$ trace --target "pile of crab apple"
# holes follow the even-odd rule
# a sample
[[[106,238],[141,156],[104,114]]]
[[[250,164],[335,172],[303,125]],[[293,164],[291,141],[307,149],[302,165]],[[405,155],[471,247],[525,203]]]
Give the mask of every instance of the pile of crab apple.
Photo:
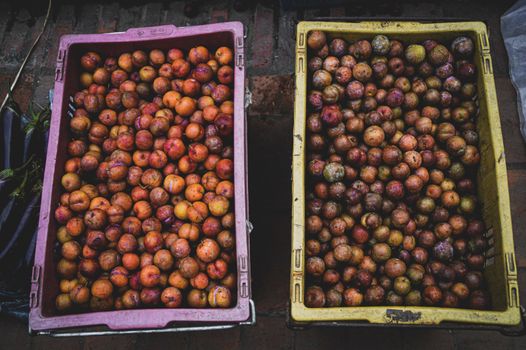
[[[225,46],[212,51],[202,45],[184,51],[179,49],[126,52],[117,57],[104,57],[94,52],[86,52],[80,59],[80,90],[74,96],[75,112],[69,123],[71,139],[67,145],[68,156],[61,181],[63,191],[55,211],[57,248],[59,257],[56,266],[59,282],[59,293],[55,302],[58,312],[97,311],[153,307],[226,308],[234,306],[236,294],[235,235],[233,166],[233,51]]]

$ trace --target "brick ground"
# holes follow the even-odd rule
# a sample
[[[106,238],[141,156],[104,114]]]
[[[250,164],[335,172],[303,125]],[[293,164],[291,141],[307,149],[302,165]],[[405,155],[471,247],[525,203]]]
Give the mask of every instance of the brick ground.
[[[253,297],[257,305],[258,319],[255,327],[205,333],[120,336],[97,338],[54,339],[46,337],[28,337],[26,325],[0,317],[0,349],[41,349],[56,348],[79,349],[150,349],[168,345],[183,349],[205,348],[236,349],[306,349],[364,347],[392,349],[420,348],[435,349],[491,349],[496,348],[517,349],[526,347],[526,339],[506,338],[496,332],[470,332],[437,330],[319,329],[292,331],[284,327],[289,284],[291,144],[293,117],[293,82],[295,23],[300,20],[324,16],[376,16],[381,20],[394,16],[437,18],[442,17],[460,17],[483,20],[488,24],[507,160],[512,210],[522,301],[526,300],[526,237],[523,228],[526,224],[526,147],[520,135],[515,92],[509,80],[506,55],[500,34],[499,17],[510,5],[500,1],[477,7],[466,1],[443,0],[439,3],[409,1],[405,3],[360,1],[343,7],[284,11],[276,6],[254,5],[242,13],[231,9],[231,1],[207,2],[196,18],[187,18],[182,14],[183,2],[160,1],[143,4],[137,1],[119,2],[60,2],[54,10],[53,17],[23,76],[15,94],[26,105],[32,98],[41,105],[46,102],[48,90],[52,87],[58,40],[61,34],[103,32],[127,29],[131,27],[171,23],[180,26],[229,20],[240,20],[247,29],[246,49],[249,83],[253,95],[248,120],[250,191],[250,218],[255,227],[252,239]],[[44,3],[26,9],[0,3],[0,97],[4,93],[22,58],[43,22]]]

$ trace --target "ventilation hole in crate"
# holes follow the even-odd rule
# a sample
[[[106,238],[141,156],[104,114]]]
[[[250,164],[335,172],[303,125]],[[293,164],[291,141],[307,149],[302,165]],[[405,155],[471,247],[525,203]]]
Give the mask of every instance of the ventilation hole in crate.
[[[489,227],[485,233],[484,232],[484,237],[487,239],[492,239],[494,236],[494,231],[493,227]]]
[[[305,45],[304,41],[305,43],[305,34],[303,33],[301,33],[299,37],[299,47],[303,47]]]
[[[238,264],[239,264],[240,271],[247,271],[247,256],[245,255],[240,255],[238,259],[239,260]]]
[[[487,35],[484,33],[483,32],[480,36],[481,45],[483,49],[488,49],[488,42]]]
[[[510,296],[509,305],[511,307],[517,307],[518,305],[518,293],[517,288],[516,286],[512,286],[511,288],[510,286],[510,293],[509,298]]]
[[[495,240],[494,236],[484,236],[484,239],[485,237],[487,243],[487,247],[488,249],[495,246]]]
[[[38,296],[36,291],[31,291],[29,297],[30,303],[29,303],[31,308],[37,307],[38,305]]]
[[[62,69],[60,68],[56,68],[55,76],[55,80],[61,80],[62,76]]]
[[[478,94],[477,98],[480,100],[484,100],[486,95],[486,93],[484,89],[479,90],[478,88],[477,91],[477,96]]]
[[[476,115],[474,116],[478,117],[480,112],[480,104],[478,98],[474,97],[472,101],[473,101],[476,107],[475,113]]]
[[[485,259],[485,262],[484,267],[486,268],[494,265],[495,263],[495,257],[493,256],[490,257]]]
[[[32,269],[31,282],[32,283],[38,283],[38,282],[40,278],[40,265],[34,265]]]
[[[514,254],[510,253],[506,253],[506,260],[508,267],[508,272],[511,273],[516,273],[516,268],[515,263]]]
[[[495,240],[493,236],[489,236],[491,237],[485,237],[487,242],[487,249],[495,247]]]
[[[303,57],[299,57],[298,70],[299,73],[303,73],[304,71],[303,64],[304,66],[304,59]]]
[[[487,259],[495,257],[496,253],[495,255],[495,248],[493,247],[489,247],[484,253],[485,258]]]
[[[487,74],[491,74],[493,73],[492,70],[491,60],[490,57],[484,57],[484,73]]]
[[[490,266],[494,264],[495,257],[496,253],[495,244],[494,232],[493,228],[489,228],[484,234],[484,236],[487,240],[488,246],[485,250],[484,255],[486,259],[486,266]]]
[[[297,284],[294,284],[294,302],[301,302],[301,288],[299,283],[295,283]]]
[[[495,246],[495,241],[492,236],[491,238],[487,239],[488,247],[487,249],[489,250],[490,248],[494,248]]]
[[[300,269],[301,265],[301,249],[295,249],[295,267],[296,269]]]
[[[242,281],[241,283],[240,292],[241,297],[245,298],[249,296],[248,289],[248,285],[246,281]]]

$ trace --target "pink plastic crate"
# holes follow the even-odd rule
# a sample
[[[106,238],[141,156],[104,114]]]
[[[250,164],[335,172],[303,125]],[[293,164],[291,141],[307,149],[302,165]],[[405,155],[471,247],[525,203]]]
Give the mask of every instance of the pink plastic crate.
[[[191,325],[237,324],[249,320],[251,311],[250,267],[249,248],[247,175],[245,117],[244,106],[245,82],[243,25],[239,21],[180,28],[170,25],[142,28],[133,28],[121,33],[68,35],[61,37],[56,67],[53,105],[38,234],[30,300],[29,326],[32,331],[49,331],[75,327],[106,326],[111,330],[163,329]],[[144,309],[60,315],[54,309],[54,299],[58,292],[58,284],[53,256],[56,227],[54,213],[61,191],[60,182],[66,157],[65,151],[69,136],[67,110],[70,96],[79,89],[79,61],[81,54],[87,51],[96,51],[106,55],[117,55],[126,51],[158,48],[166,50],[175,47],[187,50],[197,45],[203,45],[213,50],[221,46],[233,47],[235,53],[234,116],[234,163],[237,270],[238,285],[237,292],[237,305],[229,309]]]

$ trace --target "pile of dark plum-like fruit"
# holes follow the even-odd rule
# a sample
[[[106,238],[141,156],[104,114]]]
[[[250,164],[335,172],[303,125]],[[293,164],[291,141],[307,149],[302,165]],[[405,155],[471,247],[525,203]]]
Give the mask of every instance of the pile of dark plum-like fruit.
[[[476,67],[473,62],[474,42],[464,35],[446,43],[433,40],[409,44],[380,35],[368,40],[347,41],[320,31],[311,31],[308,36],[308,74],[306,184],[306,219],[305,224],[306,280],[305,303],[307,307],[325,307],[375,305],[417,305],[485,309],[492,306],[483,275],[487,242],[484,236],[485,229],[476,195],[475,179],[480,157],[475,119],[477,115]]]

